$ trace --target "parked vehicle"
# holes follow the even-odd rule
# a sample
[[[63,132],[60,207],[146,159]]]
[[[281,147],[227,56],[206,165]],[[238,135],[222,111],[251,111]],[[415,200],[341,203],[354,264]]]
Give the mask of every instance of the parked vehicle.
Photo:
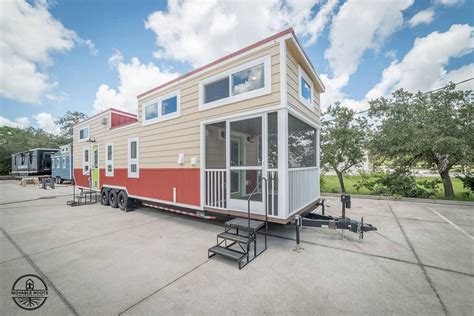
[[[54,178],[57,183],[61,183],[64,181],[73,181],[73,176],[72,144],[68,144],[66,145],[60,146],[60,150],[51,156],[52,162],[52,178]]]
[[[19,176],[42,175],[51,175],[51,155],[58,151],[58,149],[46,148],[36,148],[30,150],[14,154],[12,154],[12,175]]]
[[[314,207],[320,199],[319,133],[320,127],[320,95],[325,88],[299,43],[292,29],[288,29],[217,60],[139,95],[137,115],[111,108],[82,121],[73,128],[74,180],[79,187],[101,192],[103,204],[125,209],[131,199],[154,202],[172,208],[202,213],[207,212],[246,217],[250,198],[250,210],[252,218],[261,219],[267,215],[270,222],[287,223],[296,215]]]

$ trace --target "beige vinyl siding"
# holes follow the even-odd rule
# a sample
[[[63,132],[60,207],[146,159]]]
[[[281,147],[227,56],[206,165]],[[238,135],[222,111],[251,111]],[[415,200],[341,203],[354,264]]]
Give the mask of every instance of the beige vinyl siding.
[[[288,104],[293,108],[300,111],[307,117],[319,124],[320,120],[320,101],[319,93],[316,91],[314,82],[310,82],[313,86],[314,97],[313,106],[311,109],[304,104],[299,101],[299,87],[298,66],[298,62],[293,54],[295,54],[291,49],[287,49],[287,84]]]
[[[177,85],[173,85],[163,90],[146,96],[139,100],[138,118],[139,122],[130,126],[109,130],[108,127],[100,124],[102,117],[95,118],[73,129],[75,134],[84,126],[89,125],[89,136],[96,139],[96,144],[99,144],[99,168],[105,168],[105,143],[113,141],[114,145],[114,168],[127,168],[127,139],[134,137],[139,137],[139,168],[195,168],[200,167],[200,122],[210,119],[280,104],[280,71],[279,46],[277,42],[268,47],[261,48],[250,54],[237,59],[229,63],[198,75],[189,79],[185,79]],[[271,93],[266,95],[205,110],[199,112],[199,81],[239,65],[267,55],[271,55]],[[177,90],[181,92],[180,117],[142,126],[142,104],[150,100]],[[76,169],[82,168],[82,151],[85,146],[89,146],[93,143],[78,142],[78,137],[74,134],[74,165]],[[185,164],[182,166],[177,163],[179,153],[185,153]],[[195,166],[191,166],[190,159],[195,156],[199,163]]]

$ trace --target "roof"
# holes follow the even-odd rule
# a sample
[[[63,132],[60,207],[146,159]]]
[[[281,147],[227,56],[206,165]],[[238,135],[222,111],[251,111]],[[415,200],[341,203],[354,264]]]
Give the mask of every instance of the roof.
[[[140,98],[146,95],[156,91],[165,87],[188,77],[203,70],[227,60],[238,55],[269,42],[288,34],[292,34],[295,38],[295,36],[293,28],[289,28],[287,29],[255,43],[245,47],[239,50],[211,62],[205,65],[191,71],[172,80],[158,86],[138,95],[137,98]]]
[[[137,115],[132,113],[127,112],[113,108],[109,108],[107,109],[102,111],[96,114],[81,121],[77,123],[72,127],[82,124],[92,119],[100,116],[105,114],[109,112],[114,112],[116,113],[134,117],[135,118],[137,118]]]

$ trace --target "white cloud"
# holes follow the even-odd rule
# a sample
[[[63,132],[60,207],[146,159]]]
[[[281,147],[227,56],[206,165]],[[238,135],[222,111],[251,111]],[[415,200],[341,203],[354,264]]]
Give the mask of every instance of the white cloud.
[[[436,3],[446,6],[451,6],[460,5],[464,3],[464,0],[436,0]]]
[[[410,91],[427,91],[437,87],[436,84],[440,85],[442,78],[447,76],[447,72],[445,68],[451,58],[461,57],[471,52],[474,48],[474,40],[473,36],[474,28],[466,24],[464,25],[452,25],[449,30],[443,33],[437,32],[433,32],[425,37],[415,39],[414,45],[401,61],[394,60],[390,66],[383,71],[382,78],[380,82],[376,85],[367,93],[366,98],[371,99],[386,95],[399,88],[403,88]],[[465,78],[472,77],[472,73]],[[473,69],[468,68],[462,71]],[[451,73],[451,78],[455,74]]]
[[[434,18],[434,13],[435,15],[434,9],[430,8],[425,10],[417,12],[408,22],[408,23],[410,27],[414,27],[421,24],[428,24],[432,22]]]
[[[293,26],[296,33],[314,43],[328,22],[338,1],[330,0],[318,8],[319,12],[315,14],[315,6],[319,0],[305,1],[262,0],[251,2],[235,0],[223,1],[212,0],[199,2],[198,1],[169,1],[167,11],[158,11],[150,14],[145,22],[145,27],[156,34],[156,42],[158,49],[153,53],[156,58],[175,60],[189,64],[195,67],[200,66],[291,26]]]
[[[329,36],[330,46],[325,52],[325,56],[328,60],[333,72],[334,76],[348,75],[349,76],[356,71],[362,56],[367,49],[373,49],[378,47],[381,42],[402,26],[403,22],[403,11],[413,4],[413,0],[399,0],[383,1],[361,0],[349,0],[340,8],[332,23]]]
[[[22,128],[22,129],[30,127],[30,122],[29,118],[25,117],[20,117],[15,119],[15,121],[12,121],[4,117],[0,116],[0,126],[5,126],[17,128]]]
[[[42,112],[32,116],[35,119],[38,126],[40,128],[47,132],[55,135],[59,135],[60,133],[60,127],[53,122],[57,119],[49,113]]]
[[[432,85],[433,90],[434,89],[442,87],[446,85],[450,82],[457,83],[473,77],[474,75],[474,63],[463,66],[457,69],[448,72],[444,71],[446,73]],[[464,90],[474,90],[474,80],[472,80],[458,85],[457,88]]]
[[[73,31],[66,28],[49,13],[47,1],[37,1],[33,5],[22,0],[2,0],[0,15],[0,59],[0,72],[2,73],[0,81],[0,96],[28,103],[39,103],[44,94],[53,90],[58,85],[48,75],[44,68],[52,64],[51,53],[62,53],[73,48],[76,42],[89,47],[92,53],[97,52],[92,41],[82,39]]]
[[[386,39],[403,25],[403,16],[402,12],[413,4],[413,0],[374,1],[370,0],[348,0],[339,10],[332,21],[329,37],[330,46],[325,52],[325,56],[328,61],[332,71],[332,76],[325,74],[321,76],[327,88],[321,102],[323,109],[340,100],[357,110],[365,106],[367,102],[348,99],[342,90],[348,83],[351,75],[356,72],[364,53],[370,49],[377,49]]]
[[[113,55],[109,58],[109,64],[117,69],[119,76],[120,84],[117,90],[103,83],[96,92],[96,97],[94,103],[94,111],[96,112],[113,107],[128,111],[133,113],[137,113],[137,95],[156,86],[176,78],[180,74],[170,71],[161,69],[152,63],[142,64],[139,59],[135,57],[131,59],[130,63],[124,63],[122,54],[116,50]]]

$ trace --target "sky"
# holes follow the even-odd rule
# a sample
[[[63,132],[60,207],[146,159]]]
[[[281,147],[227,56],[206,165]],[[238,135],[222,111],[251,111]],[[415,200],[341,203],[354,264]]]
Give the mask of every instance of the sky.
[[[53,121],[70,109],[90,115],[111,107],[137,113],[137,95],[211,61],[292,26],[326,88],[326,93],[321,96],[323,110],[335,101],[359,111],[368,107],[367,101],[382,96],[387,97],[398,88],[414,91],[429,91],[443,86],[450,81],[457,82],[474,77],[474,0],[290,0],[228,1],[206,0],[202,1],[96,0],[64,0],[48,1],[0,0],[0,126],[35,127],[57,134],[60,130]],[[474,89],[474,80],[458,85],[459,89]]]

